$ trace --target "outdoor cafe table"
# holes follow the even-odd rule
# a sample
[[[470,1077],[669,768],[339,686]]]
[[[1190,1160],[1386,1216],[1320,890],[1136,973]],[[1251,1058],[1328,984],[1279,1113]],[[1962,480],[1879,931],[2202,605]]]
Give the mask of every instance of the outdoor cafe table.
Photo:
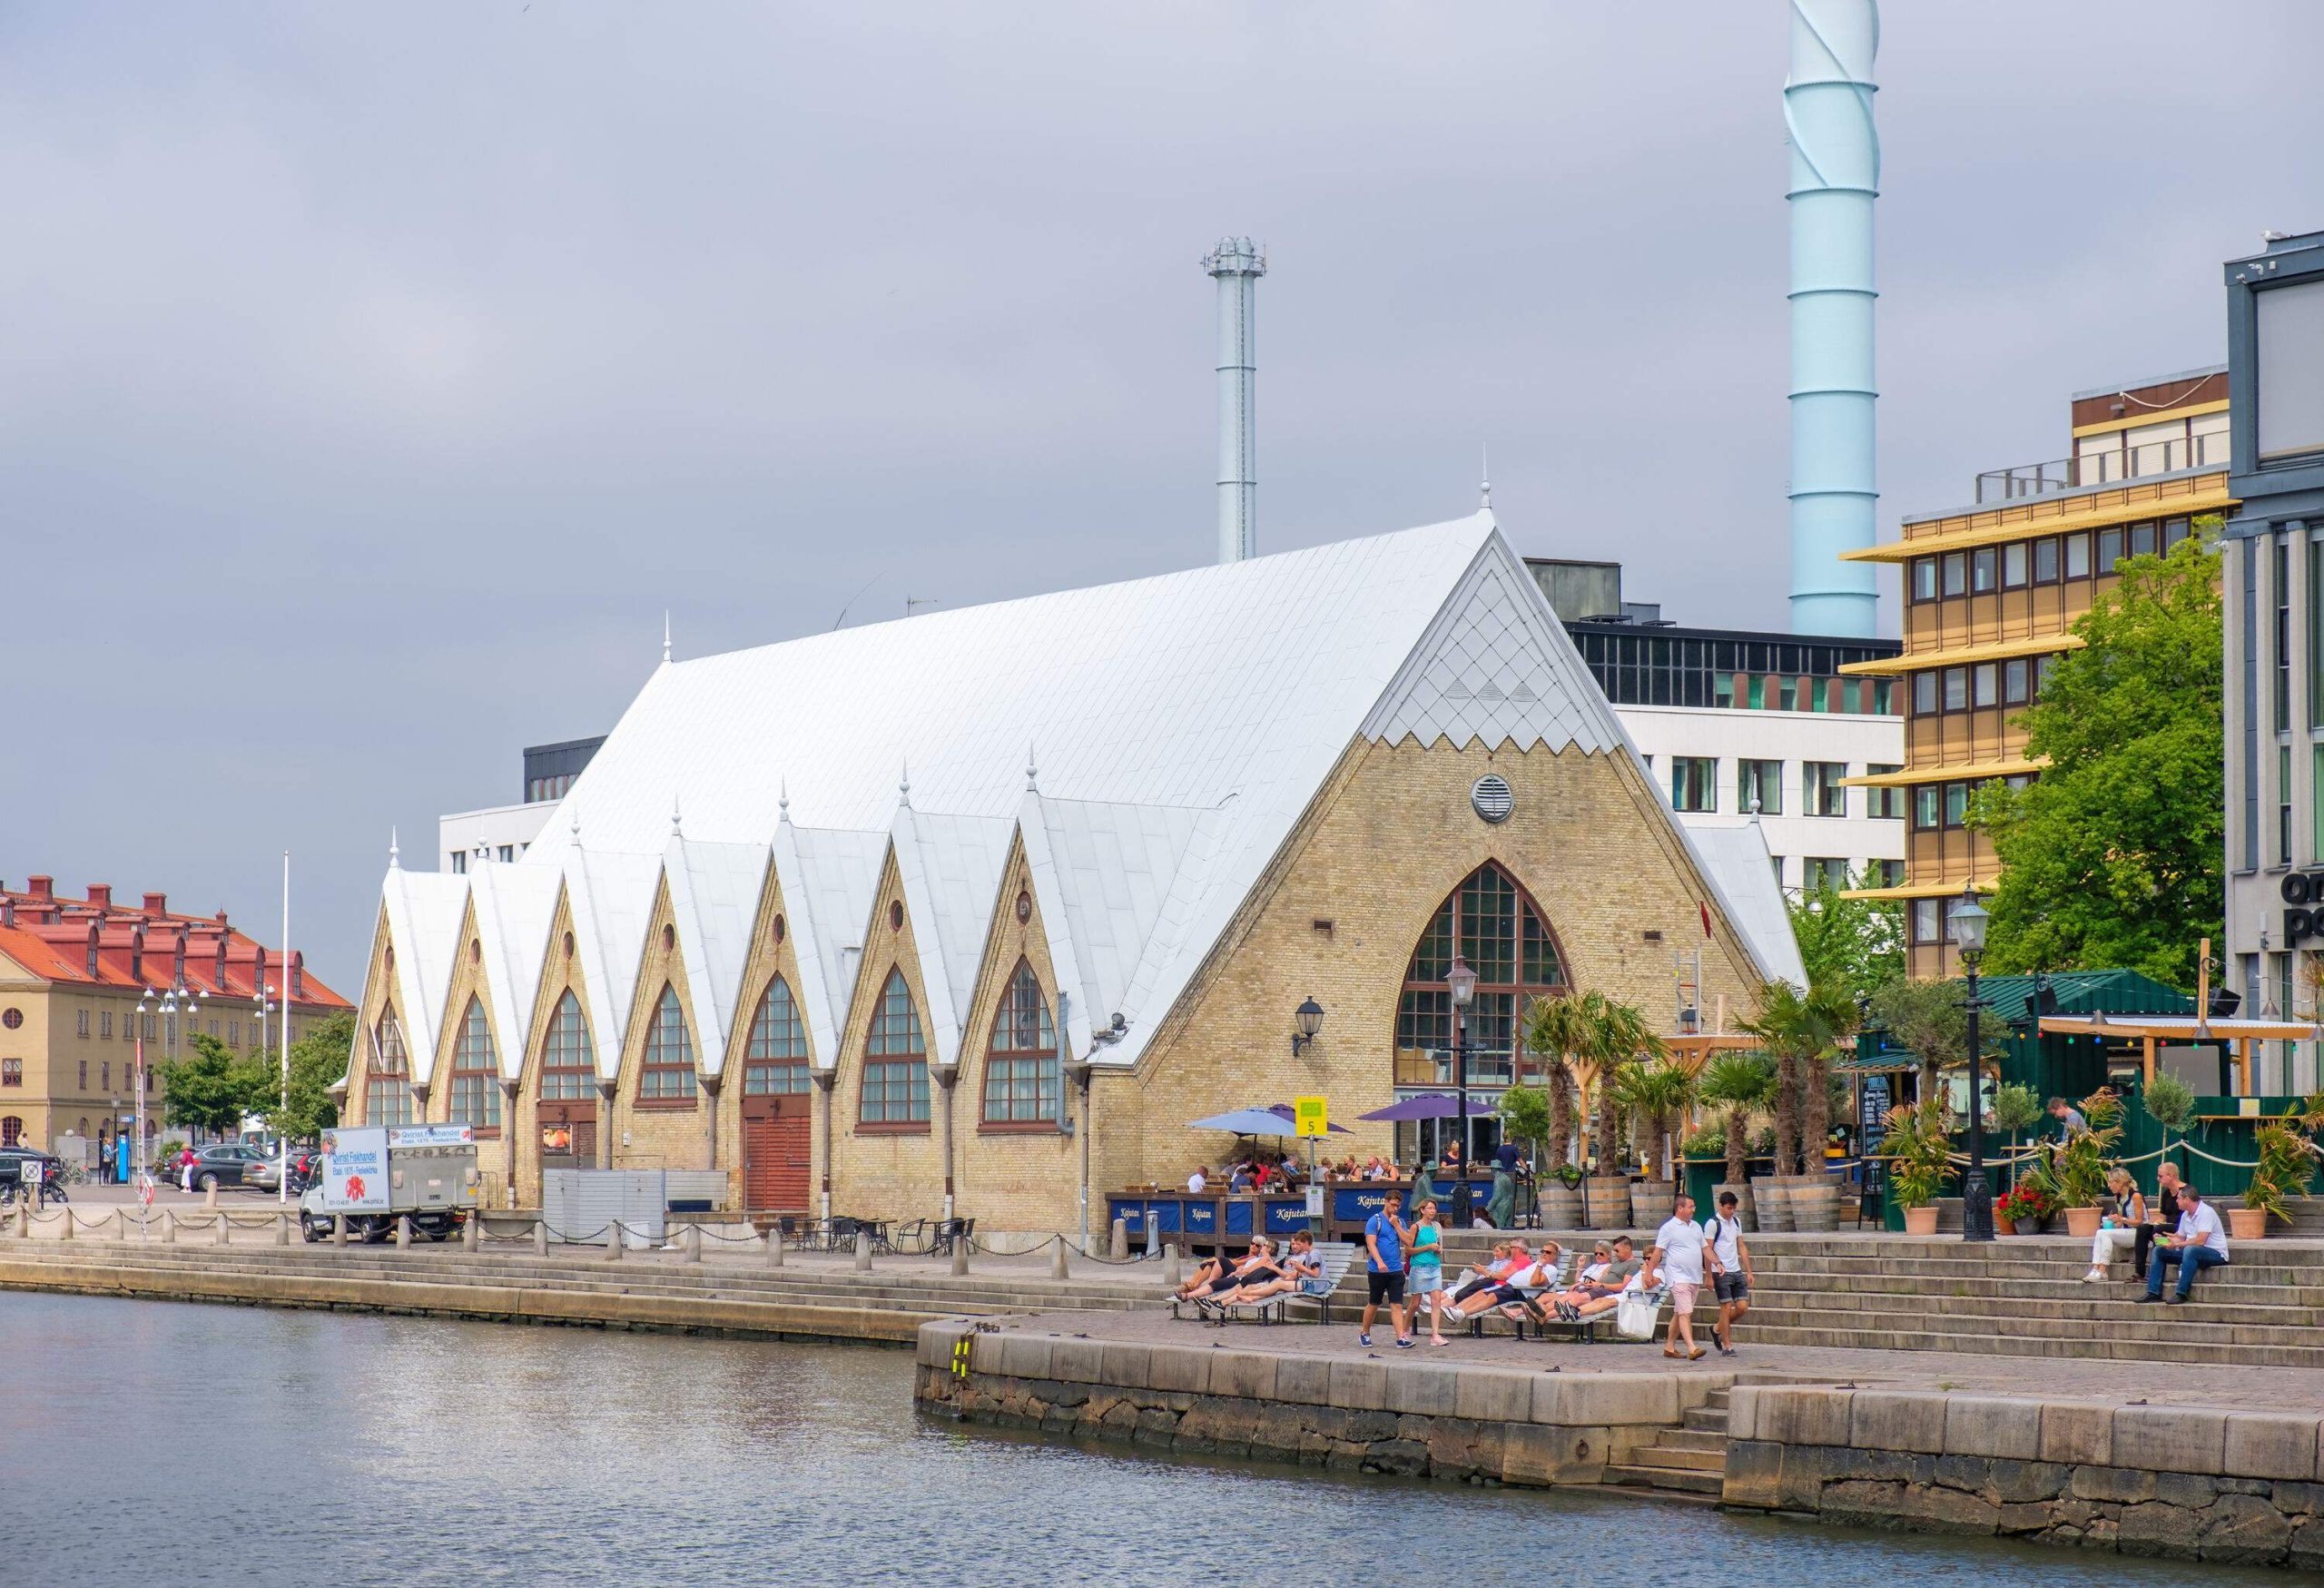
[[[1157,1245],[1175,1242],[1188,1251],[1246,1244],[1255,1233],[1282,1238],[1310,1229],[1305,1189],[1282,1193],[1233,1193],[1131,1189],[1110,1193],[1107,1199],[1107,1221],[1123,1220],[1133,1247],[1144,1245],[1150,1223]],[[1366,1220],[1384,1206],[1393,1205],[1401,1214],[1410,1179],[1324,1182],[1323,1239],[1360,1241]],[[1434,1178],[1441,1214],[1451,1223],[1453,1181],[1441,1175]],[[1470,1182],[1474,1205],[1481,1209],[1492,1189],[1488,1179],[1472,1178]]]

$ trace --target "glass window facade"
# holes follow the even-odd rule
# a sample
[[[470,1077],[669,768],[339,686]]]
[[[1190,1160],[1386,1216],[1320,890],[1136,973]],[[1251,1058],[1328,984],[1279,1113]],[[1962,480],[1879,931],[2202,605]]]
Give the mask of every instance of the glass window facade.
[[[1747,814],[1754,812],[1770,815],[1782,814],[1783,761],[1744,758],[1738,761],[1738,810]]]
[[[983,1092],[983,1118],[990,1123],[1054,1123],[1059,1119],[1061,1101],[1061,1075],[1056,1034],[1049,1005],[1029,964],[1020,959],[996,1013],[989,1047]]]
[[[588,1100],[596,1097],[595,1058],[588,1029],[575,994],[568,989],[560,998],[548,1026],[543,1051],[538,1097],[545,1100]]]
[[[1466,1048],[1471,1055],[1472,1079],[1485,1078],[1506,1077],[1524,1006],[1536,998],[1565,991],[1561,958],[1544,921],[1508,873],[1490,863],[1472,874],[1442,904],[1424,929],[1407,969],[1398,1011],[1396,1045],[1400,1050],[1433,1051],[1449,1056],[1454,1034],[1452,1004],[1446,977],[1457,954],[1479,978],[1468,1015]]]
[[[867,1037],[861,1111],[862,1121],[875,1124],[924,1124],[930,1120],[929,1080],[924,1036],[910,991],[899,969],[891,969]]]
[[[641,1100],[690,1100],[697,1096],[697,1080],[690,1037],[674,987],[666,982],[657,1001],[647,1034],[638,1092]]]
[[[1795,708],[1815,700],[1814,680],[1838,680],[1842,666],[1896,656],[1896,642],[1828,642],[1612,623],[1576,622],[1568,630],[1595,679],[1612,704],[1770,709],[1781,706],[1787,687]],[[1827,688],[1824,709],[1841,709]],[[1864,708],[1886,711],[1885,701]],[[1802,702],[1801,680],[1811,683]]]
[[[1717,778],[1718,762],[1716,758],[1673,755],[1670,762],[1671,777],[1670,793],[1673,808],[1680,812],[1709,812],[1717,810]]]
[[[744,1055],[744,1091],[746,1095],[773,1095],[804,1093],[812,1089],[803,1025],[794,997],[782,975],[771,980],[753,1017]]]
[[[479,999],[472,995],[466,1007],[452,1054],[450,1115],[451,1120],[496,1129],[501,1122],[501,1096],[495,1048]]]
[[[415,1122],[413,1097],[409,1083],[409,1059],[398,1020],[392,1010],[384,1012],[375,1031],[371,1070],[366,1080],[364,1124],[376,1126],[404,1125]]]

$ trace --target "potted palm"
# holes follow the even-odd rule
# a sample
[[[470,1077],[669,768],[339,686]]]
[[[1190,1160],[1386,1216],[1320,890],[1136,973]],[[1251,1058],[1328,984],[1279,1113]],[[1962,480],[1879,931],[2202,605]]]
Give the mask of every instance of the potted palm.
[[[1618,1102],[1632,1121],[1634,1141],[1644,1173],[1632,1196],[1636,1208],[1650,1213],[1655,1223],[1667,1216],[1677,1189],[1671,1150],[1675,1136],[1697,1093],[1696,1077],[1668,1059],[1652,1063],[1632,1060],[1617,1068],[1615,1085]]]
[[[1768,1106],[1775,1092],[1774,1064],[1761,1052],[1728,1052],[1715,1058],[1704,1071],[1698,1094],[1702,1102],[1723,1111],[1723,1142],[1726,1179],[1717,1187],[1717,1193],[1736,1192],[1739,1209],[1750,1228],[1760,1228],[1752,1189],[1747,1176],[1749,1118]]]
[[[2286,1198],[2305,1189],[2316,1163],[2307,1135],[2299,1127],[2293,1115],[2261,1124],[2255,1134],[2260,1156],[2244,1196],[2244,1207],[2228,1210],[2231,1236],[2240,1241],[2264,1238],[2270,1215],[2291,1222]]]
[[[2064,1210],[2069,1235],[2086,1240],[2095,1236],[2102,1217],[2099,1203],[2106,1192],[2105,1177],[2112,1165],[2109,1150],[2121,1136],[2121,1103],[2110,1091],[2102,1091],[2082,1100],[2081,1108],[2089,1128],[2074,1134],[2057,1148],[2050,1166],[2059,1200]]]
[[[1740,1023],[1743,1030],[1760,1039],[1776,1060],[1776,1174],[1764,1190],[1759,1208],[1763,1228],[1787,1228],[1803,1231],[1826,1231],[1837,1228],[1838,1189],[1825,1168],[1824,1148],[1828,1123],[1827,1080],[1831,1060],[1856,1029],[1858,1018],[1854,1001],[1835,985],[1804,989],[1777,979],[1761,986],[1757,1014]],[[1770,1214],[1788,1217],[1788,1226],[1777,1225]]]
[[[2014,1184],[2020,1135],[2038,1123],[2043,1115],[2043,1099],[2032,1086],[2021,1083],[2011,1083],[1997,1088],[1992,1110],[1994,1127],[2008,1133],[2010,1144],[2011,1181]]]
[[[1592,1037],[1582,996],[1571,995],[1539,998],[1527,1006],[1522,1021],[1524,1046],[1542,1061],[1548,1115],[1540,1180],[1543,1228],[1570,1229],[1587,1228],[1580,1187],[1582,1176],[1574,1160],[1573,1149],[1578,1114],[1579,1076],[1577,1067]]]
[[[1877,1154],[1888,1160],[1888,1187],[1903,1213],[1906,1234],[1919,1236],[1935,1235],[1938,1213],[1936,1199],[1955,1175],[1950,1160],[1951,1141],[1939,1104],[1934,1099],[1918,1106],[1900,1106],[1892,1110]]]

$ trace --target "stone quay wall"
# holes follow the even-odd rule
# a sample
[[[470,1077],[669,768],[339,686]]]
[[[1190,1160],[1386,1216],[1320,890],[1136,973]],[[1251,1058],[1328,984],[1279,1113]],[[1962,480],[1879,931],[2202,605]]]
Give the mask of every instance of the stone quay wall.
[[[915,1397],[923,1409],[975,1422],[1188,1452],[1293,1461],[1345,1471],[1535,1485],[1600,1484],[1608,1467],[1732,1381],[1728,1374],[1541,1373],[1462,1364],[1339,1359],[1221,1348],[1119,1343],[980,1329],[950,1320],[922,1326],[918,1336]]]
[[[1731,1394],[1723,1505],[1815,1515],[1835,1523],[2024,1538],[2059,1545],[2236,1564],[2324,1569],[2324,1428],[2316,1415],[2150,1406],[2073,1403],[1859,1388],[1741,1386]]]

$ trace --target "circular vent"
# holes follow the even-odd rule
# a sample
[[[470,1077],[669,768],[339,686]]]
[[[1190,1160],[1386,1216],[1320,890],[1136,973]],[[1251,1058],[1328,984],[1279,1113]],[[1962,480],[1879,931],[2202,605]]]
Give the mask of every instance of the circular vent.
[[[1496,773],[1479,777],[1472,785],[1471,797],[1472,808],[1477,815],[1487,823],[1497,824],[1506,820],[1513,811],[1513,794],[1508,782]]]

